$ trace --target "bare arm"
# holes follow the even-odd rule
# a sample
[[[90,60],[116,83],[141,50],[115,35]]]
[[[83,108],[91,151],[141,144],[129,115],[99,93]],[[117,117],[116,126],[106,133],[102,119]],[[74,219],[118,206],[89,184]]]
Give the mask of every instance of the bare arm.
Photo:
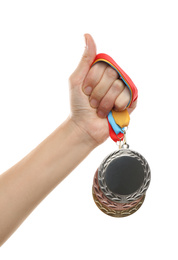
[[[95,145],[91,138],[83,131],[69,118],[39,145],[23,159],[7,171],[0,176],[0,206],[1,210],[0,219],[0,245],[2,245],[24,220],[43,199],[89,154],[95,146]]]
[[[116,107],[118,111],[124,109],[128,103],[130,95],[123,82],[119,80],[116,72],[105,64],[101,63],[97,64],[91,68],[91,65],[96,55],[96,47],[91,35],[85,35],[86,47],[82,58],[77,68],[71,76],[69,81],[70,85],[71,113],[64,123],[60,126],[48,137],[32,151],[18,163],[4,173],[0,175],[0,245],[2,245],[41,201],[83,160],[95,147],[105,141],[109,135],[108,126],[106,116],[111,108]],[[132,111],[135,106],[133,103]]]

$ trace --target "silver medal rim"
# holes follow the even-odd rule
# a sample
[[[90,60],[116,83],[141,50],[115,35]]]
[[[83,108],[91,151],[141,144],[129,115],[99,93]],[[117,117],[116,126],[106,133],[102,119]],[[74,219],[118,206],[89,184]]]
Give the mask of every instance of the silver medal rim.
[[[151,178],[151,171],[148,163],[144,157],[140,154],[139,153],[129,149],[121,149],[119,150],[114,152],[105,158],[101,164],[98,169],[98,182],[101,189],[105,196],[111,200],[115,202],[122,203],[128,203],[138,199],[142,197],[146,192],[149,186]],[[106,170],[108,166],[111,162],[117,158],[118,158],[124,156],[129,156],[136,159],[140,162],[143,167],[144,171],[144,179],[142,184],[139,189],[132,193],[127,195],[122,195],[114,193],[107,187],[105,180],[105,176]]]

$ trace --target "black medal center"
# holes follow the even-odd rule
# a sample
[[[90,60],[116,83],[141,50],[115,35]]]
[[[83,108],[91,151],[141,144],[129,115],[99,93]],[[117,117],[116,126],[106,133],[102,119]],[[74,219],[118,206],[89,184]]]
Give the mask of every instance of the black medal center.
[[[106,169],[105,176],[105,181],[107,186],[111,192],[122,195],[127,195],[131,194],[135,192],[140,188],[143,183],[144,179],[144,171],[143,167],[139,161],[135,158],[134,158],[127,156],[123,156],[113,160],[108,166]]]

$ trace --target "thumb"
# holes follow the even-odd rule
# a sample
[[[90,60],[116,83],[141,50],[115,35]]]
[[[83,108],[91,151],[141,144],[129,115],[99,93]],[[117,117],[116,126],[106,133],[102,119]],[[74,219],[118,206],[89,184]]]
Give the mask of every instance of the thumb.
[[[85,39],[85,42],[86,44],[84,52],[80,62],[77,67],[73,74],[73,77],[76,78],[78,84],[84,83],[83,82],[84,80],[89,71],[92,64],[96,56],[96,46],[94,41],[91,35],[90,34],[86,34],[84,35]]]

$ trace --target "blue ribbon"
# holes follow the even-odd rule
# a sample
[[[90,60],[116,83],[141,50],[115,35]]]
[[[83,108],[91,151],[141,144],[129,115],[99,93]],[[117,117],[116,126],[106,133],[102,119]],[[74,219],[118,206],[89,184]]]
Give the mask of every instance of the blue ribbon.
[[[116,123],[114,119],[111,110],[108,115],[108,120],[112,128],[116,134],[117,135],[120,133],[124,133],[124,128],[122,128],[118,125]]]

